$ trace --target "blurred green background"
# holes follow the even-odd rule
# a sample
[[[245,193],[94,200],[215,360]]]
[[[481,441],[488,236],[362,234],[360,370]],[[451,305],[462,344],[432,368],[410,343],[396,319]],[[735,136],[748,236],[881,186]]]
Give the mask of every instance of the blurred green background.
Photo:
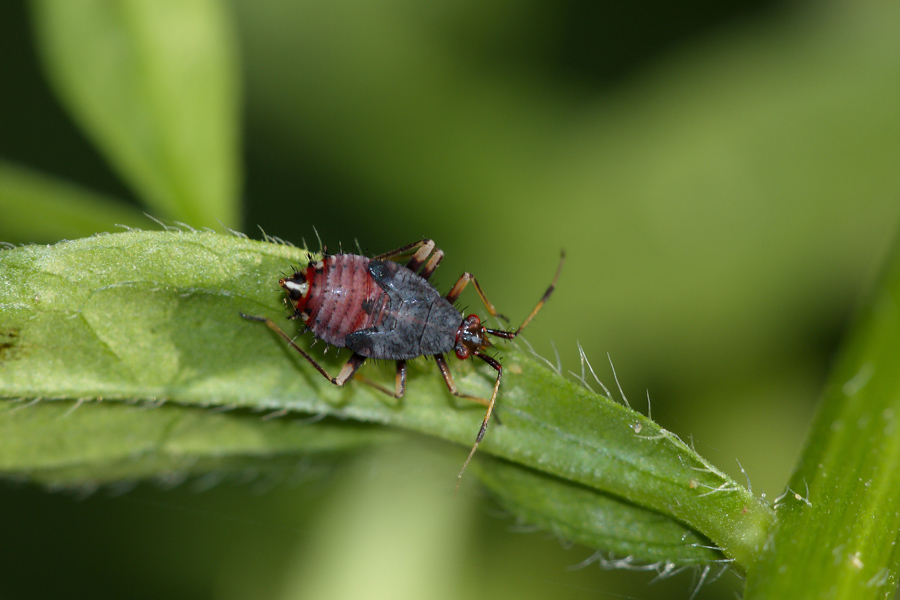
[[[609,389],[616,389],[606,353],[632,406],[645,411],[649,392],[653,417],[741,482],[743,465],[756,493],[778,496],[797,458],[816,398],[851,314],[875,276],[900,214],[900,5],[893,2],[684,1],[679,3],[346,1],[338,3],[233,0],[228,6],[241,54],[243,82],[244,219],[237,227],[258,238],[257,225],[273,236],[315,244],[314,226],[327,246],[378,253],[428,236],[448,255],[435,277],[440,290],[450,286],[464,269],[476,274],[493,303],[515,321],[525,316],[552,276],[561,247],[569,259],[554,297],[527,333],[538,353],[579,372],[578,342]],[[268,485],[250,472],[242,485],[190,482],[167,489],[151,484],[90,494],[50,493],[23,483],[3,482],[0,492],[7,556],[0,564],[0,598],[127,596],[133,598],[269,598],[378,597],[564,598],[684,598],[696,572],[649,584],[655,574],[569,569],[593,553],[515,525],[478,492],[473,478],[461,498],[450,498],[458,456],[421,439],[409,445],[327,465],[304,465],[294,480]],[[26,4],[0,5],[0,158],[136,206],[134,196],[62,109],[42,76]],[[47,239],[0,214],[0,240],[47,243],[90,233],[76,230]],[[728,574],[697,598],[732,598],[739,581]]]

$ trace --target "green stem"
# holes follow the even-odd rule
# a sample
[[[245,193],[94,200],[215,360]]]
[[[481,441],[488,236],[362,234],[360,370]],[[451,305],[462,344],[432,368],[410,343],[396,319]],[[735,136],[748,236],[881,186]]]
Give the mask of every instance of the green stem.
[[[747,598],[826,598],[859,600],[894,597],[900,558],[897,542],[900,523],[900,405],[900,249],[898,245],[883,284],[858,323],[827,388],[801,460],[790,482],[790,488],[776,505],[777,525],[758,566],[750,571]]]

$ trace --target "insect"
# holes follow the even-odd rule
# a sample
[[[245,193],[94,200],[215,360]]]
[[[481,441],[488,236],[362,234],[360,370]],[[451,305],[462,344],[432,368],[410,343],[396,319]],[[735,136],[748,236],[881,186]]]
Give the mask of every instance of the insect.
[[[562,253],[556,274],[543,296],[522,324],[514,331],[486,328],[476,314],[465,316],[453,305],[468,284],[472,283],[490,315],[504,319],[486,297],[476,278],[469,272],[464,273],[446,295],[442,296],[428,280],[444,257],[443,251],[437,248],[433,240],[425,239],[372,258],[351,254],[324,254],[323,258],[279,281],[294,312],[287,318],[302,321],[315,337],[339,348],[347,347],[353,354],[335,378],[269,318],[240,313],[243,318],[264,323],[283,338],[332,384],[343,386],[368,358],[396,361],[396,379],[394,392],[369,380],[365,382],[396,398],[402,398],[405,392],[408,360],[423,356],[433,357],[450,392],[456,396],[474,401],[486,407],[486,412],[472,448],[458,476],[457,486],[484,436],[494,410],[502,376],[502,365],[484,352],[492,346],[488,335],[512,341],[529,324],[553,292],[564,261]],[[451,351],[461,360],[476,356],[492,367],[497,373],[490,400],[459,392],[444,357]],[[411,254],[405,265],[393,261]]]

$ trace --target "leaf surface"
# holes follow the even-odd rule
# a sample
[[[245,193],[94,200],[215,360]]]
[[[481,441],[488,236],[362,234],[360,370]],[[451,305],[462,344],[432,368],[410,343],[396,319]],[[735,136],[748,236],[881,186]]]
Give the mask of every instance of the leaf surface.
[[[330,384],[266,326],[239,318],[238,311],[278,318],[285,316],[277,277],[308,260],[306,251],[290,246],[204,232],[166,231],[104,235],[49,247],[27,246],[0,252],[0,395],[27,400],[36,398],[168,401],[168,406],[229,408],[329,416],[361,423],[380,423],[471,446],[484,409],[450,396],[436,368],[425,360],[411,363],[406,397],[398,402],[357,381],[340,389]],[[768,508],[675,437],[644,416],[600,396],[546,368],[512,343],[503,349],[504,379],[498,409],[504,425],[492,426],[479,450],[530,470],[525,475],[488,462],[484,477],[505,504],[562,531],[572,531],[578,512],[595,520],[580,539],[601,547],[608,542],[599,514],[628,523],[660,522],[660,541],[624,541],[616,548],[642,560],[657,561],[667,552],[685,562],[722,556],[699,548],[697,540],[704,538],[746,567],[759,549],[772,517]],[[493,370],[466,361],[452,366],[458,386],[469,394],[490,395]],[[366,365],[365,376],[391,386],[393,366]],[[333,374],[344,360],[330,355],[320,361]],[[56,420],[62,436],[74,421]],[[613,498],[609,512],[598,506]],[[551,508],[570,504],[566,511]]]

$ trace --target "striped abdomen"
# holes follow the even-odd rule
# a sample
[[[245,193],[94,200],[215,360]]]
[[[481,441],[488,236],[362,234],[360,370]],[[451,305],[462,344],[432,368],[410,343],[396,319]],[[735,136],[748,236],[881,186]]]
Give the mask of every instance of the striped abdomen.
[[[359,255],[340,254],[327,256],[323,260],[311,263],[304,272],[298,272],[288,279],[283,279],[281,283],[295,309],[295,316],[304,321],[315,336],[329,344],[339,347],[346,347],[345,337],[351,333],[378,325],[382,322],[389,298],[372,278],[368,270],[370,259]]]

